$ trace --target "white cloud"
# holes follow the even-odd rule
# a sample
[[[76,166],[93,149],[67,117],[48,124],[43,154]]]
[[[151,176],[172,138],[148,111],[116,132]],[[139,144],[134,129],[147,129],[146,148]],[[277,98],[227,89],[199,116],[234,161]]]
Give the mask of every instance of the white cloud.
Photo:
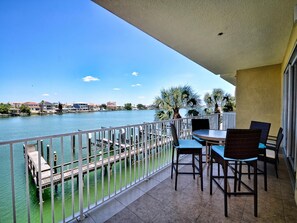
[[[138,83],[137,84],[133,84],[130,86],[135,87],[140,87],[142,85]]]
[[[121,89],[119,88],[113,88],[114,91],[119,91]]]
[[[47,97],[50,95],[48,93],[44,93],[43,95],[42,93],[42,96]]]
[[[101,79],[91,76],[87,76],[81,79],[85,82],[98,81]]]
[[[144,96],[138,96],[139,99],[144,99],[146,97]]]
[[[132,71],[132,75],[135,76],[139,76],[139,73],[134,71],[133,73]]]

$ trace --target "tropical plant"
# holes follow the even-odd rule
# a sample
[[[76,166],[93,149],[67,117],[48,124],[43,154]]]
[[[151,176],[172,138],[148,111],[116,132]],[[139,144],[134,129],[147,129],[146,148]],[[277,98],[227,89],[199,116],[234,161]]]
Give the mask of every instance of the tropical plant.
[[[204,97],[204,101],[206,104],[207,108],[212,109],[214,113],[219,113],[221,112],[220,109],[222,105],[223,99],[224,101],[224,96],[225,92],[222,89],[218,88],[213,89],[213,90],[211,94],[210,93],[206,93]]]
[[[9,112],[9,108],[10,110],[11,106],[8,102],[8,104],[1,103],[0,106],[0,113],[3,114],[8,114]]]
[[[172,87],[168,89],[162,89],[161,91],[161,95],[155,98],[154,105],[158,110],[155,115],[155,119],[158,120],[167,120],[172,118],[175,119],[181,118],[181,116],[179,112],[181,108],[191,108],[191,110],[198,108],[200,105],[201,101],[198,95],[194,92],[190,86],[186,85],[184,86]]]
[[[142,104],[137,104],[137,109],[140,110],[144,110],[148,108],[144,105]]]
[[[59,101],[58,108],[58,112],[61,113],[63,112],[63,106]]]
[[[31,114],[31,112],[30,108],[26,105],[22,104],[20,107],[20,111],[21,113],[25,113],[29,115]]]
[[[101,111],[102,109],[106,110],[107,106],[106,104],[101,104],[100,107]]]
[[[198,116],[199,115],[199,111],[196,109],[192,109],[188,110],[188,112],[186,114],[187,118],[188,117]]]
[[[226,112],[231,112],[235,110],[236,106],[236,104],[235,97],[230,94],[225,94],[224,99],[226,102],[223,107],[223,111]]]
[[[43,99],[39,104],[40,110],[41,115],[43,113],[45,101]]]
[[[221,113],[221,110],[226,111],[233,111],[235,108],[235,97],[228,93],[225,93],[224,90],[223,90],[219,88],[214,88],[216,89],[213,89],[212,93],[206,93],[204,96],[204,102],[206,103],[206,107],[204,110],[206,114],[209,114],[213,112],[216,113]]]
[[[125,104],[124,105],[124,109],[127,110],[132,110],[132,104],[131,103],[127,103]]]

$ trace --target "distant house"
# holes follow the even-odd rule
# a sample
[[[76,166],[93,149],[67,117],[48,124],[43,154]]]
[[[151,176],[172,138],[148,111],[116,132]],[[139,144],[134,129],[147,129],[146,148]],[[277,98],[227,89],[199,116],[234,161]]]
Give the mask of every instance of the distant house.
[[[17,102],[13,102],[8,104],[12,105],[11,106],[11,108],[9,110],[10,114],[13,115],[19,115],[20,113],[20,108],[22,104],[23,103]]]
[[[23,103],[19,102],[13,102],[9,104],[12,106],[10,107],[14,108],[19,109]]]
[[[19,108],[15,108],[13,107],[9,109],[9,113],[13,116],[19,116],[20,114],[20,109]]]
[[[40,107],[39,103],[33,102],[27,102],[23,103],[23,104],[29,107],[31,112],[31,114],[38,114],[40,111]]]
[[[47,101],[44,101],[43,106],[43,111],[47,113],[54,113],[55,112],[55,108],[54,104]]]
[[[107,102],[106,106],[107,104],[107,109],[110,110],[116,110],[117,108],[116,102],[112,102],[111,101]]]
[[[90,111],[94,111],[96,107],[96,105],[92,103],[90,103],[88,104],[88,108]]]
[[[89,103],[88,106],[89,106],[89,110],[92,111],[99,111],[100,109],[100,105],[92,103]]]
[[[78,111],[88,111],[89,109],[89,105],[86,103],[80,102],[76,102],[78,103],[73,103],[73,108],[74,108]]]
[[[52,105],[53,110],[57,111],[59,107],[59,103],[57,102],[53,102]]]
[[[65,103],[64,105],[63,103],[63,108],[62,108],[64,113],[72,112],[76,112],[76,110],[73,106],[73,104],[71,104]]]

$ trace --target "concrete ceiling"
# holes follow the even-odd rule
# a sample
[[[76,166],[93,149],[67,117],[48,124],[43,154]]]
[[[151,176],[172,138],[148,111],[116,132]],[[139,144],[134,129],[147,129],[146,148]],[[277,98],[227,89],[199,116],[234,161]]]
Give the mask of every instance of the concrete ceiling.
[[[222,78],[235,85],[235,75],[237,70],[281,63],[282,62],[293,24],[293,17],[294,7],[297,3],[297,0],[92,0],[96,3],[106,9],[163,43],[205,68],[216,74],[220,74]]]

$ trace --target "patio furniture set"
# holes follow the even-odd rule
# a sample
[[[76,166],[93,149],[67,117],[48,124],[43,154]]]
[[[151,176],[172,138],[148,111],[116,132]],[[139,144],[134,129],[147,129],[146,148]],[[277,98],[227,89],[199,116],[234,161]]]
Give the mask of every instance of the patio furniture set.
[[[173,146],[171,172],[171,180],[173,177],[173,171],[175,171],[175,190],[177,190],[177,182],[179,174],[192,174],[194,180],[197,173],[200,177],[200,181],[201,191],[203,191],[202,163],[206,163],[210,172],[210,195],[213,191],[213,182],[224,194],[224,213],[227,218],[228,214],[228,198],[232,195],[236,196],[243,195],[251,195],[254,199],[254,216],[257,217],[258,213],[258,174],[264,174],[264,188],[267,192],[267,162],[274,164],[275,168],[276,177],[278,177],[278,154],[283,137],[282,128],[279,128],[277,136],[269,136],[269,132],[271,124],[266,122],[252,121],[249,129],[237,129],[217,130],[210,130],[208,119],[192,119],[192,139],[179,139],[176,127],[172,122],[171,129],[173,140]],[[191,154],[192,158],[190,163],[185,163],[180,161],[180,154]],[[192,172],[179,172],[179,165],[192,165]],[[259,168],[258,161],[263,161],[263,168]],[[214,173],[214,165],[217,164],[217,173]],[[247,174],[248,178],[242,176]],[[205,154],[202,152],[205,147]],[[204,161],[202,156],[206,156]],[[251,174],[253,179],[251,183]],[[233,188],[230,187],[232,182]],[[222,175],[220,167],[222,167]]]

